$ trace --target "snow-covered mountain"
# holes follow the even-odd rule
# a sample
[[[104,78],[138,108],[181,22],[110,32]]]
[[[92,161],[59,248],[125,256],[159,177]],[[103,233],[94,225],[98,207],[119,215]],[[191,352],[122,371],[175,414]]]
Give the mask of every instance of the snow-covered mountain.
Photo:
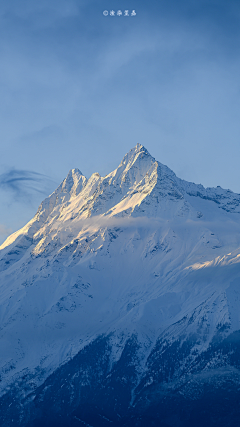
[[[180,427],[201,426],[237,426],[240,421],[239,393],[240,389],[240,195],[221,188],[208,188],[181,180],[171,170],[154,159],[142,145],[137,144],[123,159],[118,168],[105,177],[95,173],[88,179],[77,169],[73,169],[55,191],[43,201],[33,219],[23,228],[9,237],[0,248],[0,321],[1,352],[0,371],[1,377],[0,426],[43,426],[147,426]]]

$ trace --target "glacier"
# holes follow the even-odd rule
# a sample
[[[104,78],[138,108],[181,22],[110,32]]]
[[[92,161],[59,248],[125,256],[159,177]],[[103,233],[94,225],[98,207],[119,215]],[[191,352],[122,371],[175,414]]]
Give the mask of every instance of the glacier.
[[[0,370],[0,426],[28,427],[47,426],[161,426],[165,427],[216,426],[238,426],[240,419],[240,195],[221,188],[208,188],[180,179],[166,166],[155,160],[142,145],[137,144],[123,159],[117,169],[104,177],[95,172],[88,180],[79,169],[71,169],[66,178],[53,193],[42,202],[34,218],[20,230],[10,235],[0,247],[0,331],[1,347]]]

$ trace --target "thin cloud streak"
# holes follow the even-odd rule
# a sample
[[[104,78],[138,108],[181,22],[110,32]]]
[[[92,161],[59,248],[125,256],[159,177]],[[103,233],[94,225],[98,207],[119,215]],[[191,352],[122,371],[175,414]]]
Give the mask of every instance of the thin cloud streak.
[[[22,202],[31,201],[36,193],[39,193],[47,197],[48,189],[53,186],[53,182],[50,178],[43,174],[27,170],[22,170],[12,169],[0,175],[0,189],[4,190],[8,192],[12,192],[15,200],[22,201]]]

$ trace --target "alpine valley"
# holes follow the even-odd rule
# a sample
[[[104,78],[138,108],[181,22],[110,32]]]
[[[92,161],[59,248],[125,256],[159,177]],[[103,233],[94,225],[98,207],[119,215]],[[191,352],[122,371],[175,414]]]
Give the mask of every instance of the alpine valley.
[[[123,159],[117,169],[103,178],[96,172],[88,179],[77,169],[73,169],[55,191],[43,201],[33,219],[24,227],[7,238],[0,248],[0,388],[0,427],[105,427],[109,426],[142,427],[236,427],[240,425],[240,195],[221,188],[207,188],[180,179],[167,167],[155,160],[142,145],[137,144]]]

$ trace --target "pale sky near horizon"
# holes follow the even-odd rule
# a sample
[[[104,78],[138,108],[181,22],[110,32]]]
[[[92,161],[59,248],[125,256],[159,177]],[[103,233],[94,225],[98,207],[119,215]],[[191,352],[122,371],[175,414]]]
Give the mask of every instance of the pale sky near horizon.
[[[105,175],[117,167],[125,153],[138,143],[142,143],[155,158],[172,169],[181,178],[208,186],[220,186],[240,193],[240,15],[240,0],[57,0],[0,0],[0,223],[0,243],[12,232],[24,225],[35,213],[41,201],[59,185],[71,168],[78,167],[87,178],[94,172]],[[123,10],[136,11],[136,16],[103,16],[103,10]]]

